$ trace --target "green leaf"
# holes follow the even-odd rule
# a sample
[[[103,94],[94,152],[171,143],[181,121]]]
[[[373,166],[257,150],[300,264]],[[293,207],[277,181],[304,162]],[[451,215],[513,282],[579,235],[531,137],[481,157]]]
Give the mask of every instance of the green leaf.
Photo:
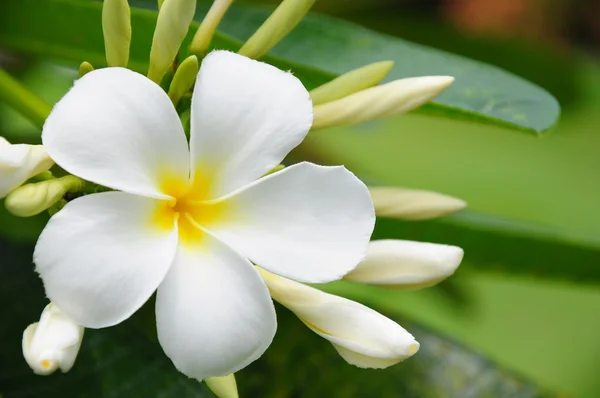
[[[419,398],[436,397],[463,397],[526,398],[555,396],[455,342],[410,323],[401,322],[421,342],[421,349],[416,356],[403,363],[384,370],[364,370],[346,364],[330,344],[313,333],[287,311],[278,306],[279,329],[272,346],[261,359],[236,375],[241,397],[279,397],[286,396],[351,398],[363,396]],[[82,349],[73,369],[65,375],[60,374],[44,377],[33,375],[21,355],[21,332],[29,324],[37,320],[42,309],[46,304],[41,283],[31,267],[31,246],[16,246],[0,239],[0,252],[4,255],[0,273],[0,294],[2,322],[0,326],[0,355],[4,360],[0,364],[0,393],[4,398],[65,397],[156,397],[212,397],[203,385],[178,373],[153,339],[139,329],[142,325],[153,323],[152,305],[147,305],[131,319],[116,327],[98,330],[86,330]]]
[[[309,89],[325,82],[337,75],[368,63],[383,60],[396,60],[396,66],[389,79],[430,74],[442,74],[456,76],[457,80],[453,87],[433,102],[422,108],[424,112],[503,125],[541,133],[552,126],[558,117],[559,107],[555,99],[542,89],[498,68],[373,32],[356,25],[325,16],[310,15],[263,60],[285,69],[291,69]],[[23,0],[16,2],[4,2],[0,7],[0,46],[30,54],[54,57],[80,62],[86,60],[97,66],[105,65],[101,23],[101,4],[93,2],[70,0]],[[133,35],[130,68],[146,73],[150,46],[157,13],[149,10],[131,9]],[[224,30],[240,39],[246,38],[268,15],[270,8],[238,6],[232,8],[221,25]],[[242,42],[222,33],[215,36],[214,47],[236,50]],[[197,26],[194,24],[182,48],[186,48]],[[197,20],[204,11],[199,9]]]

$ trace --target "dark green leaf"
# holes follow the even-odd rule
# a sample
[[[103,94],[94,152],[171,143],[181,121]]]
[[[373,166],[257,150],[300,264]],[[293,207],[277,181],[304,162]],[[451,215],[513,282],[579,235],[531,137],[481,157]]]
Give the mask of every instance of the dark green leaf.
[[[236,375],[242,397],[401,397],[409,398],[448,397],[532,398],[552,396],[533,384],[508,371],[501,369],[480,355],[456,343],[417,326],[402,322],[421,341],[421,350],[414,358],[385,370],[364,370],[347,365],[337,354],[331,345],[308,330],[290,313],[279,307],[279,329],[273,345],[261,359]],[[73,397],[178,397],[211,397],[204,386],[178,373],[150,335],[139,330],[141,325],[152,324],[152,306],[146,306],[141,313],[117,327],[99,330],[86,330],[82,349],[74,368],[67,374],[57,374],[47,377],[34,376],[26,364],[21,355],[21,331],[30,323],[36,321],[46,303],[40,281],[32,270],[30,246],[16,246],[0,239],[0,251],[3,257],[0,273],[0,316],[4,320],[0,325],[0,392],[4,398]]]
[[[505,125],[538,132],[542,132],[554,124],[559,114],[559,107],[555,99],[542,89],[502,70],[471,60],[376,33],[356,25],[325,16],[310,15],[264,59],[284,69],[290,69],[310,88],[329,80],[339,74],[371,62],[387,59],[398,61],[389,79],[430,74],[445,74],[457,77],[457,83],[439,98],[421,109],[430,113]],[[68,0],[23,0],[16,2],[4,2],[0,7],[0,46],[30,54],[55,57],[79,62],[86,60],[97,66],[105,65],[101,21],[101,5],[95,2]],[[141,72],[146,72],[150,45],[157,13],[149,10],[132,9],[133,36],[130,67]],[[224,31],[242,39],[248,36],[266,17],[271,9],[258,7],[243,6],[233,8],[222,24]],[[214,47],[236,50],[241,42],[223,34],[217,34]],[[195,24],[182,48],[186,48],[195,29]]]

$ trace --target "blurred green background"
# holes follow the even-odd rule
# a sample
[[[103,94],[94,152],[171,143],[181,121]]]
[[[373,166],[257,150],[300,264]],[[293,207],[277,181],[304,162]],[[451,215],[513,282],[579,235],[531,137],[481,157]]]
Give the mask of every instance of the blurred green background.
[[[548,89],[560,102],[564,112],[558,125],[542,137],[496,127],[413,114],[351,127],[313,133],[304,147],[305,151],[333,163],[343,163],[370,182],[433,190],[453,195],[468,201],[470,211],[535,226],[525,232],[534,235],[537,227],[550,232],[560,241],[593,253],[600,251],[600,60],[600,5],[582,0],[320,0],[314,9],[336,15],[376,30],[500,66]],[[464,264],[450,282],[431,289],[411,292],[385,291],[345,284],[331,284],[329,290],[361,301],[387,313],[407,317],[477,349],[499,363],[548,388],[575,397],[600,397],[600,292],[597,278],[570,280],[554,277],[530,276],[506,267],[506,258],[513,259],[514,268],[526,261],[536,262],[538,269],[543,269],[545,257],[528,254],[526,244],[502,255],[504,263],[497,267],[465,252]],[[37,93],[52,103],[72,84],[73,72],[50,64],[40,64],[23,72],[20,78]],[[3,126],[8,135],[38,134],[30,124],[3,105],[0,110]],[[35,228],[23,227],[21,232],[15,230],[14,223],[0,224],[0,232],[18,238],[35,237]],[[576,270],[578,258],[555,258],[548,267]],[[460,244],[460,237],[443,235],[438,242]],[[276,5],[277,1],[241,1]],[[44,220],[27,220],[41,228]],[[600,257],[595,258],[592,265],[600,266]]]

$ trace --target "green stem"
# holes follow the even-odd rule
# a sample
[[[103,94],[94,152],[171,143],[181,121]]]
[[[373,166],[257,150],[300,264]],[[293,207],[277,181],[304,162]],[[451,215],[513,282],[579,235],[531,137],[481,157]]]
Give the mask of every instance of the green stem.
[[[39,127],[42,127],[51,110],[51,106],[28,89],[4,70],[0,68],[0,100],[5,102]]]

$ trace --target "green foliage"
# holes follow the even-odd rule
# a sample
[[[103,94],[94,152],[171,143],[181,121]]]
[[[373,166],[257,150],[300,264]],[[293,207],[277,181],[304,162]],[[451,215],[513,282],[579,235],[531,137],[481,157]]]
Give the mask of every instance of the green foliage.
[[[559,106],[555,99],[542,89],[498,68],[373,32],[353,24],[322,16],[309,16],[279,45],[264,60],[285,69],[291,69],[309,89],[325,82],[339,74],[375,61],[396,60],[396,66],[389,79],[422,75],[452,75],[458,79],[453,87],[422,110],[433,114],[499,124],[542,133],[554,124],[559,114]],[[80,62],[85,60],[98,67],[105,64],[101,23],[101,3],[72,0],[22,0],[18,2],[4,2],[0,7],[0,46],[38,56],[48,56]],[[133,34],[130,68],[146,73],[150,46],[157,13],[149,10],[131,9]],[[243,39],[256,29],[271,10],[267,8],[234,7],[222,25],[226,32]],[[223,34],[217,34],[213,45],[217,48],[237,50],[242,42]],[[186,48],[198,24],[194,24],[182,48]]]
[[[290,313],[278,306],[279,329],[273,345],[261,359],[236,375],[241,396],[252,397],[358,397],[362,396],[420,398],[437,397],[460,397],[529,398],[554,396],[510,372],[498,367],[481,356],[452,341],[412,324],[402,323],[422,344],[420,352],[410,360],[385,370],[362,370],[346,364],[329,343],[315,335]],[[47,377],[35,376],[27,366],[21,354],[21,333],[28,324],[36,321],[46,303],[42,287],[31,266],[32,246],[11,244],[0,239],[0,251],[4,258],[0,272],[0,300],[3,304],[0,314],[5,321],[0,326],[0,357],[7,359],[0,362],[0,393],[4,398],[63,397],[156,397],[199,398],[212,396],[203,385],[178,373],[155,341],[152,307],[152,301],[132,318],[119,326],[100,330],[86,330],[82,349],[73,369],[67,374],[57,374]]]

